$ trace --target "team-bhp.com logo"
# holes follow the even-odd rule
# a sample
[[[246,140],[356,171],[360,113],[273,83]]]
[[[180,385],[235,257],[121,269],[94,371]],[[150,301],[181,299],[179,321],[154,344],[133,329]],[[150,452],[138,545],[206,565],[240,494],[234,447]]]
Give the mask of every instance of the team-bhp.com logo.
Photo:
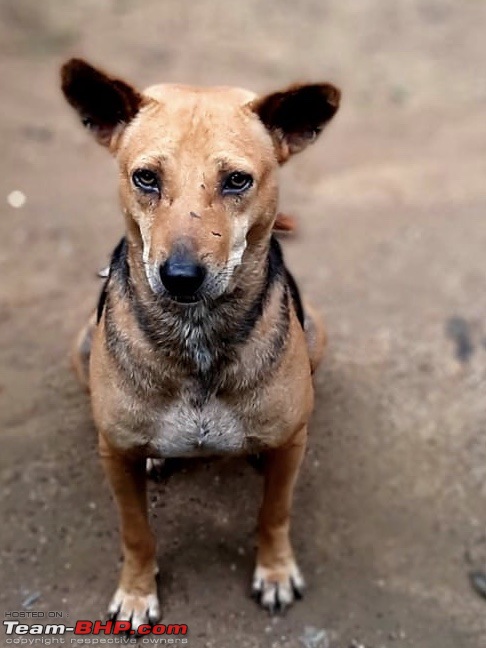
[[[71,627],[64,624],[39,624],[29,625],[14,621],[3,621],[7,637],[6,644],[33,645],[32,636],[41,636],[64,635],[69,632],[80,638],[89,635],[94,638],[88,643],[97,644],[96,637],[104,635],[112,635],[116,637],[145,637],[150,635],[152,639],[151,643],[188,644],[185,636],[188,632],[188,626],[184,624],[158,624],[154,625],[144,624],[134,628],[130,622],[118,620],[104,622],[100,621],[79,620]],[[71,637],[71,643],[81,643],[77,638]],[[160,637],[160,641],[154,641],[155,637]],[[98,643],[111,643],[106,640]]]

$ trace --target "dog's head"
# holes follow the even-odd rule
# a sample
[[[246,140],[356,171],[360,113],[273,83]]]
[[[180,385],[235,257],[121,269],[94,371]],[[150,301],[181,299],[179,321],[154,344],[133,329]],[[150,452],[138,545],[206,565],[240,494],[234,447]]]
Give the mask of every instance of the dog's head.
[[[241,264],[246,249],[264,244],[269,238],[276,214],[278,166],[313,142],[338,109],[341,92],[330,84],[297,85],[261,98],[246,90],[226,87],[205,89],[174,85],[156,85],[140,93],[124,82],[109,76],[78,59],[72,59],[62,67],[62,89],[67,99],[100,143],[109,148],[118,161],[122,204],[127,220],[131,244],[139,251],[150,286],[154,292],[186,303],[218,297],[232,288],[235,269]]]

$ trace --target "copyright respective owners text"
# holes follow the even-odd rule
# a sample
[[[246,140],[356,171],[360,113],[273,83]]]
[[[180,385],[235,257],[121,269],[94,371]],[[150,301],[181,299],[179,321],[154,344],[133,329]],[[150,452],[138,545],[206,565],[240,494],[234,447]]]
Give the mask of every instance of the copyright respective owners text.
[[[5,645],[20,646],[54,646],[58,645],[75,646],[89,645],[96,646],[151,645],[156,646],[176,646],[189,645],[188,632],[188,624],[162,623],[153,625],[145,624],[135,627],[127,620],[100,620],[70,619],[68,613],[57,611],[5,611],[3,623]]]

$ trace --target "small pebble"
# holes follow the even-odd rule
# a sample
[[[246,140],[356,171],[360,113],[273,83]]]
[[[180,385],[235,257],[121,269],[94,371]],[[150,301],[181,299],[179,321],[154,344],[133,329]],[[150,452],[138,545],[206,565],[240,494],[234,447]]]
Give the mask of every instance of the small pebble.
[[[13,190],[7,197],[7,201],[10,206],[14,208],[20,208],[24,206],[26,202],[26,196],[22,191],[18,190]]]
[[[299,638],[299,640],[305,648],[330,648],[330,641],[327,632],[323,629],[319,629],[312,626],[305,626],[304,630],[304,634]]]
[[[482,571],[474,571],[469,574],[469,577],[471,585],[476,592],[477,593],[484,598],[486,598],[486,573]]]
[[[41,595],[40,592],[34,592],[26,597],[22,603],[22,607],[26,609],[30,609],[35,602],[39,599]]]

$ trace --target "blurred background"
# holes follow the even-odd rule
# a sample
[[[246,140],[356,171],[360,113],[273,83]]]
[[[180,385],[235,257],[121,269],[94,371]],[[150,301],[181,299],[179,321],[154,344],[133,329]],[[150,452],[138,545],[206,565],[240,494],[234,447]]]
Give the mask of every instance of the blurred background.
[[[0,484],[0,613],[10,610],[62,610],[72,619],[102,618],[116,581],[119,557],[116,517],[97,459],[88,402],[68,368],[67,352],[73,337],[94,303],[100,284],[95,274],[122,233],[113,161],[82,129],[59,92],[58,67],[69,55],[82,56],[141,87],[162,81],[240,85],[266,93],[298,80],[328,80],[343,88],[342,109],[315,146],[291,162],[282,172],[281,209],[298,217],[299,233],[284,243],[287,260],[304,290],[325,316],[330,339],[327,362],[317,377],[317,401],[309,446],[296,497],[293,532],[297,554],[308,581],[308,595],[284,617],[270,619],[248,598],[261,479],[244,461],[194,462],[150,490],[150,507],[159,542],[164,622],[189,624],[191,647],[345,648],[465,648],[486,646],[486,603],[470,585],[468,573],[486,567],[486,306],[485,291],[486,223],[486,2],[479,0],[378,0],[220,1],[104,0],[0,0]]]

